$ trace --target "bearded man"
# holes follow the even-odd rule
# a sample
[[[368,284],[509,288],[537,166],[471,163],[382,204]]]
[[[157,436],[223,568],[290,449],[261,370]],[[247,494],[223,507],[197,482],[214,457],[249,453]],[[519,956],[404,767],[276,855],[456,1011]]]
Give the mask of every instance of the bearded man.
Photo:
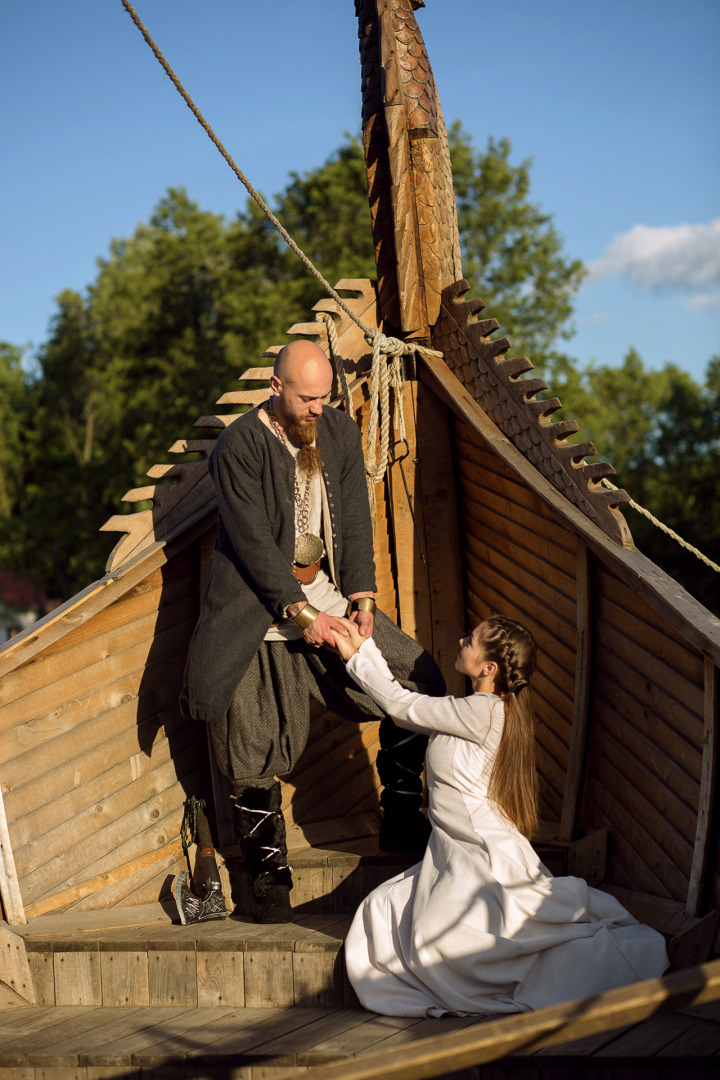
[[[372,532],[359,427],[348,414],[327,406],[334,372],[323,350],[304,339],[285,346],[277,355],[267,403],[239,416],[220,436],[208,462],[219,504],[218,530],[204,602],[190,648],[184,695],[185,710],[207,723],[220,770],[227,778],[233,804],[234,826],[250,876],[256,918],[262,922],[286,922],[293,918],[288,893],[292,886],[278,778],[292,771],[307,743],[311,698],[347,719],[361,721],[381,717],[378,768],[383,785],[380,845],[384,850],[423,851],[430,830],[420,810],[426,738],[400,730],[348,677],[335,652],[333,632],[347,633],[338,618],[348,613],[364,635],[374,636],[398,681],[415,690],[436,695],[445,692],[442,676],[431,656],[376,609]]]

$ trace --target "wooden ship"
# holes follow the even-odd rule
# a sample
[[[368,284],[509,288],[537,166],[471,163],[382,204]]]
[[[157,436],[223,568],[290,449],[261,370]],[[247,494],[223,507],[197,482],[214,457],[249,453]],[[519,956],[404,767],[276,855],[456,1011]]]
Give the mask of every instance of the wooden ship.
[[[551,869],[579,873],[619,896],[634,914],[665,932],[673,962],[670,976],[583,1001],[480,1025],[474,1017],[424,1021],[373,1016],[360,1009],[342,972],[342,940],[352,912],[370,888],[414,860],[378,852],[377,724],[353,725],[318,710],[305,754],[283,786],[297,922],[283,928],[254,925],[202,726],[181,716],[177,702],[216,527],[216,502],[206,463],[217,431],[266,397],[270,367],[258,365],[238,374],[255,388],[229,392],[169,449],[178,462],[153,466],[149,485],[126,493],[130,503],[152,501],[152,508],[114,517],[102,527],[122,534],[108,559],[107,574],[0,649],[0,846],[1,852],[0,1077],[26,1080],[128,1076],[436,1076],[462,1067],[490,1077],[488,1062],[506,1056],[530,1078],[554,1062],[593,1074],[611,1062],[634,1060],[633,1076],[658,1076],[688,1055],[698,1073],[716,1076],[720,1042],[720,961],[713,960],[720,902],[720,851],[713,797],[717,755],[720,621],[636,549],[620,507],[627,495],[602,485],[612,467],[584,460],[596,454],[591,442],[571,442],[577,424],[552,420],[560,406],[525,358],[514,358],[480,299],[466,299],[445,126],[412,0],[357,0],[362,71],[363,130],[378,281],[347,279],[335,283],[348,311],[327,297],[287,333],[312,337],[345,363],[352,411],[364,434],[368,458],[377,468],[375,543],[379,606],[439,658],[452,693],[465,690],[453,667],[458,631],[499,610],[527,624],[540,646],[535,684],[542,826],[536,842]],[[179,926],[169,886],[187,861],[179,838],[185,800],[194,793],[214,805],[218,852],[232,916],[224,921]],[[361,326],[425,348],[402,358],[403,382],[377,401],[371,347]],[[379,428],[390,433],[387,467],[376,447]]]

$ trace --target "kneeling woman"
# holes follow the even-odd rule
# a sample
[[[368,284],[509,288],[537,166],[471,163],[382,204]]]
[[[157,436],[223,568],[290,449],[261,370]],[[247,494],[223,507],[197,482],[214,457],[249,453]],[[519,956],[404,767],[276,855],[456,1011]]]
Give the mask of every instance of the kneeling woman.
[[[534,715],[529,681],[535,665],[535,644],[529,632],[513,619],[493,615],[462,640],[455,667],[470,678],[474,692],[467,698],[431,698],[405,690],[394,679],[373,641],[361,637],[353,624],[348,623],[349,636],[336,641],[353,679],[402,727],[431,735],[425,760],[432,834],[422,862],[375,889],[359,908],[345,944],[348,975],[364,1007],[387,1015],[500,1014],[519,1012],[582,997],[661,974],[668,964],[663,936],[636,921],[613,897],[594,889],[577,877],[552,877],[539,860],[528,840],[536,823],[537,781],[534,760]]]

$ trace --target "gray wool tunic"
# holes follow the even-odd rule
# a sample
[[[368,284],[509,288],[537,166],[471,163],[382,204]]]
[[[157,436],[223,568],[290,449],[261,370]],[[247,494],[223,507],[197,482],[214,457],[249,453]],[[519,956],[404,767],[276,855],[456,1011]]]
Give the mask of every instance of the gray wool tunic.
[[[280,620],[287,605],[306,599],[300,585],[291,572],[295,541],[294,462],[292,455],[259,418],[257,408],[239,416],[219,437],[208,464],[217,492],[219,512],[218,529],[204,601],[190,646],[183,697],[184,712],[209,723],[226,718],[235,690],[272,623]],[[376,590],[372,532],[360,432],[352,417],[327,405],[318,421],[316,444],[323,460],[323,476],[330,508],[336,585],[344,595]]]

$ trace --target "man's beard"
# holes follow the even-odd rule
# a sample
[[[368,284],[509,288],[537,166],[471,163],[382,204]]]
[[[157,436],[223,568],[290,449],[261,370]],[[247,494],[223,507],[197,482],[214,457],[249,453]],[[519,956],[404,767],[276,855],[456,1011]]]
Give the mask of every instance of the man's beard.
[[[297,461],[300,472],[310,479],[316,474],[321,472],[322,466],[322,460],[319,450],[313,444],[317,430],[317,421],[304,421],[297,418],[292,418],[286,430],[288,435],[293,442],[301,447]]]

